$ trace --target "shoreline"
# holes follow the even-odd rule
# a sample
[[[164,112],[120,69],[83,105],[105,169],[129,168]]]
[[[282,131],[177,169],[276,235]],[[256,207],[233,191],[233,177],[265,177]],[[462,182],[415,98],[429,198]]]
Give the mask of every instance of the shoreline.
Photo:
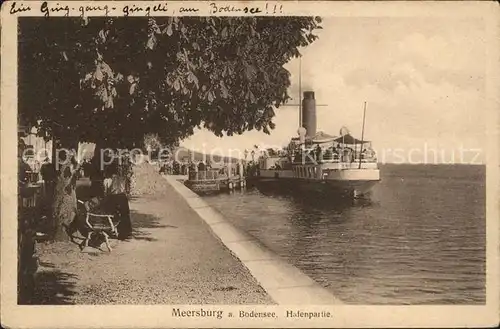
[[[199,216],[210,229],[213,235],[248,269],[250,273],[276,303],[284,305],[317,305],[344,304],[339,299],[293,265],[287,263],[277,255],[264,246],[255,238],[233,226],[224,216],[210,206],[198,195],[179,181],[183,176],[166,175],[162,176]]]

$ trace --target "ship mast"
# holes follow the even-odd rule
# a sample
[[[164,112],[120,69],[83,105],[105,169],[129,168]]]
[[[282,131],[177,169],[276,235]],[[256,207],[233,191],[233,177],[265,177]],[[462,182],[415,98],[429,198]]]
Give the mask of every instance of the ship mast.
[[[360,149],[361,147],[361,152],[359,158],[360,158],[359,163],[359,169],[361,169],[362,161],[362,155],[364,140],[364,133],[365,125],[366,107],[366,100],[364,103],[363,119],[362,130],[361,142]]]
[[[299,104],[299,128],[303,126],[302,123],[302,103],[301,99],[302,95],[301,86],[301,60],[302,56],[300,54],[299,59],[299,98],[298,96]]]

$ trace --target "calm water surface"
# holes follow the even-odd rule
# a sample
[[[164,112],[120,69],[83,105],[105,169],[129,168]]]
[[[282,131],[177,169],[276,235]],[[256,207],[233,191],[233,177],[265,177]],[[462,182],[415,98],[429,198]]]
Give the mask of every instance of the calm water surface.
[[[252,189],[246,191],[205,197],[206,201],[224,214],[227,219],[259,240],[266,246],[302,270],[345,302],[355,304],[485,304],[485,168],[481,166],[438,166],[386,165],[381,168],[382,181],[374,189],[370,200],[342,201],[332,197],[322,198]]]

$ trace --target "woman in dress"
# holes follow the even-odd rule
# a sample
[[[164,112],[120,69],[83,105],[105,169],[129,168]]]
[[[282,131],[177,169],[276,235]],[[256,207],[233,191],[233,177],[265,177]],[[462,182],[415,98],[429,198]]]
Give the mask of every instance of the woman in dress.
[[[123,164],[116,161],[107,168],[104,183],[104,192],[105,196],[104,201],[104,207],[112,214],[118,217],[114,218],[120,218],[120,223],[118,226],[118,238],[123,240],[131,237],[132,231],[129,204],[127,194],[127,178]]]

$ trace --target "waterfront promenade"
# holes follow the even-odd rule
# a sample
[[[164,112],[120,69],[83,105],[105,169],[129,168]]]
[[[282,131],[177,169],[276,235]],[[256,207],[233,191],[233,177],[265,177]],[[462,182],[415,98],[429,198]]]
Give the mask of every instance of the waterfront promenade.
[[[174,176],[160,176],[154,167],[147,163],[134,168],[137,183],[130,203],[133,232],[133,238],[127,241],[111,240],[112,253],[87,246],[82,253],[76,244],[69,242],[43,243],[38,248],[41,264],[37,277],[36,291],[33,304],[223,304],[288,304],[301,305],[338,304],[342,303],[329,292],[295,267],[282,260],[253,237],[233,226],[219,213],[206,204],[204,200],[186,187]],[[90,186],[88,181],[82,180],[78,182],[77,195],[82,198]],[[103,243],[101,249],[106,250]]]
[[[41,265],[37,275],[37,288],[34,303],[40,304],[275,304],[242,263],[220,242],[180,195],[148,165],[136,167],[137,189],[141,194],[133,198],[130,203],[134,237],[131,241],[112,240],[113,252],[81,253],[77,245],[69,242],[38,245]],[[80,191],[85,189],[85,182],[80,182]]]

